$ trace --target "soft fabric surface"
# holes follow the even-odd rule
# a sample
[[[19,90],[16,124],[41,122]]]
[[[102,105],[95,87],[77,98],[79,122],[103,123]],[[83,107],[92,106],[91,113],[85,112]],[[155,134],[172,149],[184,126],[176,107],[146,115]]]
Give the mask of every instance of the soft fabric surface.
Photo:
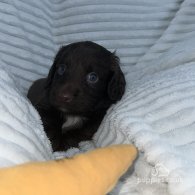
[[[13,165],[31,161],[39,161],[48,160],[53,158],[52,151],[49,141],[46,136],[43,130],[42,123],[39,116],[37,112],[34,108],[29,102],[21,93],[17,88],[16,84],[11,76],[8,72],[7,68],[4,66],[2,61],[0,61],[0,165],[1,167]]]
[[[138,1],[130,0],[100,0],[96,1],[84,0],[44,0],[38,1],[34,0],[30,1],[26,0],[7,0],[9,1],[0,0],[0,57],[11,69],[13,73],[20,82],[22,89],[25,93],[27,89],[35,79],[45,76],[48,72],[48,70],[52,63],[54,55],[62,44],[66,44],[77,41],[88,40],[94,41],[104,46],[112,51],[116,50],[122,62],[122,68],[125,74],[130,71],[129,66],[135,65],[151,46],[157,41],[168,26],[170,22],[179,8],[181,0],[166,0],[162,1],[150,0],[142,0]]]
[[[119,178],[132,164],[137,155],[137,151],[135,147],[130,145],[118,145],[116,146],[108,147],[95,150],[84,154],[77,155],[70,159],[64,159],[56,161],[52,161],[32,163],[28,163],[12,167],[13,168],[6,168],[0,169],[0,174],[1,178],[0,183],[0,194],[7,195],[52,195],[56,194],[83,195],[106,195],[114,186]]]
[[[109,111],[97,134],[94,139],[98,146],[102,146],[112,144],[127,143],[134,142],[141,152],[140,157],[136,164],[134,175],[124,182],[128,183],[120,188],[121,194],[150,194],[148,195],[157,194],[193,194],[195,182],[195,157],[194,153],[195,149],[195,120],[194,116],[195,110],[195,63],[191,62],[177,67],[173,69],[154,74],[152,78],[149,76],[141,80],[128,89],[122,101],[111,109]]]
[[[136,164],[134,175],[123,180],[113,193],[118,195],[141,194],[147,195],[158,194],[189,195],[195,192],[194,143],[195,139],[194,130],[194,90],[195,66],[194,62],[195,46],[195,14],[194,10],[195,4],[193,0],[167,0],[163,1],[147,0],[132,1],[128,0],[100,0],[96,1],[80,0],[56,0],[30,1],[24,0],[6,1],[0,0],[0,58],[11,70],[22,93],[25,93],[32,81],[46,75],[59,45],[82,40],[91,40],[103,45],[112,51],[116,49],[117,53],[121,59],[121,65],[127,79],[127,90],[123,99],[110,109],[93,141],[80,144],[82,152],[95,147],[118,143],[129,143],[134,142],[142,152]],[[73,149],[64,154],[55,153],[57,158],[63,155],[70,156],[81,151],[79,149]],[[38,158],[37,152],[33,153],[33,158],[40,159],[53,158],[47,150],[43,150],[46,157]],[[12,115],[7,121],[12,124],[14,118]],[[37,135],[37,142],[44,142],[41,137]],[[36,120],[38,125],[41,133],[40,121]],[[34,120],[34,115],[29,121]]]

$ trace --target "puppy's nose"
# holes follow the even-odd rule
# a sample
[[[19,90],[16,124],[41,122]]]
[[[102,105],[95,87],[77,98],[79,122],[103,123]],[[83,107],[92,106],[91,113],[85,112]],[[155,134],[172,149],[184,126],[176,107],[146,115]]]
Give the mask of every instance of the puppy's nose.
[[[63,93],[59,95],[59,97],[62,101],[67,102],[71,102],[73,98],[74,97],[70,94]]]
[[[73,99],[77,97],[79,92],[79,90],[71,83],[72,84],[67,84],[61,87],[58,92],[58,97],[61,102],[65,102],[68,103],[72,101],[73,101]]]

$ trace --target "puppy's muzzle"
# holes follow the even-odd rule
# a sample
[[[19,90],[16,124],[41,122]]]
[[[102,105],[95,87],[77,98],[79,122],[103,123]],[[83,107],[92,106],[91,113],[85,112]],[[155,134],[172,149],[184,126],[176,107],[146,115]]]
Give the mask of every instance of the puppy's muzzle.
[[[64,93],[60,93],[58,97],[59,100],[67,103],[71,102],[73,100],[73,96],[70,94]]]
[[[72,102],[77,95],[78,97],[79,90],[74,87],[71,85],[66,85],[62,87],[59,91],[57,96],[57,100],[58,98],[61,102],[68,103]]]

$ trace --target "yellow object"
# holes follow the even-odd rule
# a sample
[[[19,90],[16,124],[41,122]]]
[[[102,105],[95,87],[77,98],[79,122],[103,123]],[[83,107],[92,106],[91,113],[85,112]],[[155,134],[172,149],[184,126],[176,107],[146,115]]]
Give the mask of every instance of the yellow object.
[[[113,146],[94,150],[86,153],[77,155],[73,158],[54,161],[27,163],[13,167],[0,169],[0,195],[104,195],[110,191],[114,186],[119,178],[128,168],[136,157],[137,151],[135,147],[130,145],[116,145],[118,146]]]

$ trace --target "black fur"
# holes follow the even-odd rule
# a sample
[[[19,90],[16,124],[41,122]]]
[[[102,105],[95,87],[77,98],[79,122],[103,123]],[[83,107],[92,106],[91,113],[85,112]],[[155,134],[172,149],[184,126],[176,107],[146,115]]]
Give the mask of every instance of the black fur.
[[[125,90],[125,79],[119,65],[119,59],[115,54],[110,52],[103,47],[93,42],[85,41],[87,42],[79,42],[63,46],[58,52],[56,56],[47,78],[40,79],[34,82],[28,93],[28,97],[32,103],[37,109],[41,116],[45,130],[51,142],[54,151],[65,150],[71,147],[77,147],[80,141],[90,140],[98,128],[109,106],[119,100],[120,100]],[[68,126],[69,122],[67,121],[73,121],[73,117],[76,121],[73,126]]]

